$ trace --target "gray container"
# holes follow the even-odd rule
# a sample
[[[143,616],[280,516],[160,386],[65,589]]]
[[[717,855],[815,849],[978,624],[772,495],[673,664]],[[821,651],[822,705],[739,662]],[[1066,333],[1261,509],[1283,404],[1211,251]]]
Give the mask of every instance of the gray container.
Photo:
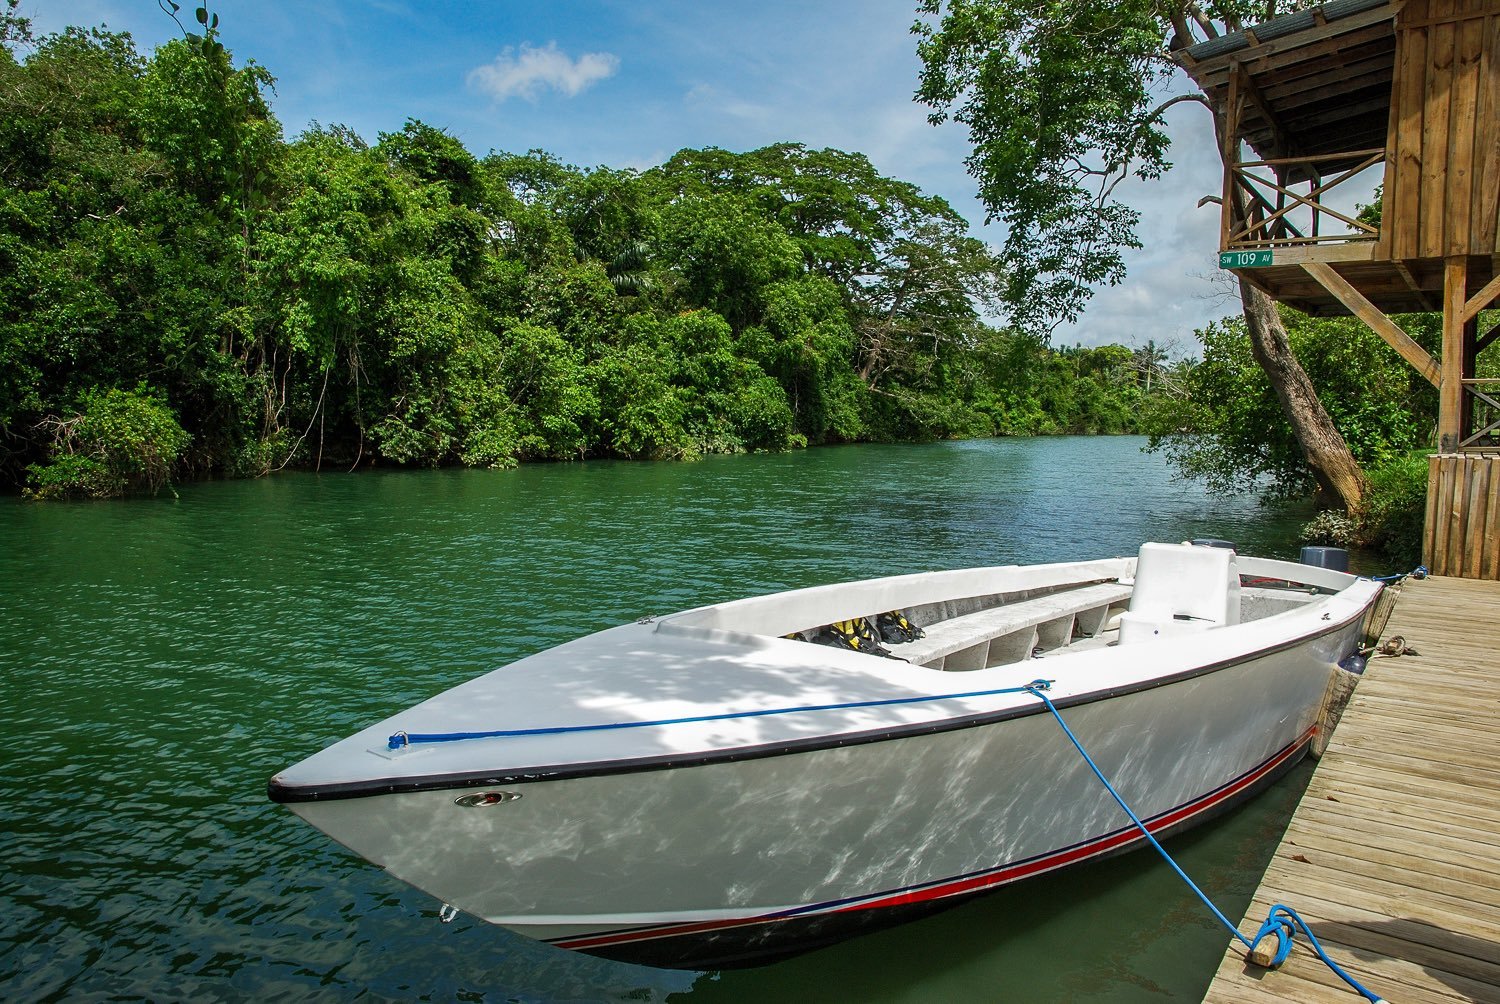
[[[1236,550],[1235,543],[1226,540],[1214,538],[1196,538],[1189,541],[1190,544],[1197,546],[1202,546]]]
[[[1304,546],[1301,550],[1300,563],[1341,572],[1348,572],[1349,567],[1347,550],[1335,547],[1319,546]]]

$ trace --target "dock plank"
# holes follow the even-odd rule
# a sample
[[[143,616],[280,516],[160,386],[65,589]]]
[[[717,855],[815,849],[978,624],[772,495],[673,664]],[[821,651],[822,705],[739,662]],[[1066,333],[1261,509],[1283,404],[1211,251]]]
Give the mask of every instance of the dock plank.
[[[1435,781],[1429,786],[1409,781],[1402,774],[1370,768],[1368,783],[1381,786],[1377,793],[1360,786],[1360,778],[1347,773],[1336,775],[1331,772],[1328,781],[1343,781],[1339,788],[1320,787],[1315,795],[1330,801],[1364,806],[1383,810],[1395,805],[1444,818],[1487,820],[1500,832],[1500,808],[1482,804],[1455,805],[1450,794],[1460,787]]]
[[[1474,855],[1472,844],[1461,837],[1453,837],[1432,831],[1417,817],[1396,817],[1355,807],[1351,810],[1328,813],[1317,811],[1308,813],[1306,827],[1298,830],[1298,837],[1305,832],[1324,832],[1336,834],[1346,843],[1355,843],[1350,834],[1358,835],[1359,840],[1379,841],[1380,846],[1405,850],[1412,842],[1421,841],[1426,857],[1485,870],[1500,871],[1500,863],[1493,861],[1491,855]],[[1308,802],[1304,798],[1302,811],[1308,808]]]
[[[1420,655],[1372,659],[1252,901],[1239,930],[1252,932],[1274,903],[1290,904],[1309,922],[1333,958],[1370,989],[1396,1002],[1500,1001],[1500,691],[1500,582],[1434,577],[1406,584],[1385,636],[1401,635]],[[1360,1000],[1300,942],[1283,968],[1271,972],[1246,964],[1240,944],[1230,942],[1205,1002],[1344,1002]]]

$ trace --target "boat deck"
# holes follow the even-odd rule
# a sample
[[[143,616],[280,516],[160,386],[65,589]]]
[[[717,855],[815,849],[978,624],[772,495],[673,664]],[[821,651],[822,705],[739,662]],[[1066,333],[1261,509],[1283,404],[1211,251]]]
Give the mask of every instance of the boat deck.
[[[1407,584],[1384,636],[1401,635],[1418,655],[1372,659],[1239,928],[1252,933],[1275,902],[1290,905],[1306,919],[1332,957],[1373,992],[1393,1002],[1500,1001],[1500,669],[1500,582],[1434,578]],[[1208,1002],[1280,1001],[1345,1002],[1361,1000],[1312,954],[1302,936],[1285,966],[1271,972],[1246,964],[1239,943],[1231,943],[1204,1000]]]

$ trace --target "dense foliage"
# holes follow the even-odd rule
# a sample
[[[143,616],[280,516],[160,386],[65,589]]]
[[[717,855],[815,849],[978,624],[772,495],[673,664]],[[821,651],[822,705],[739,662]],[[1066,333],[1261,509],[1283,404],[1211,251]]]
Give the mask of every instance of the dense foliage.
[[[966,162],[988,212],[1008,224],[1007,252],[1024,266],[1011,273],[1007,295],[1017,323],[1029,330],[1048,330],[1060,318],[1075,319],[1100,283],[1115,284],[1124,278],[1123,249],[1138,247],[1139,213],[1116,193],[1127,178],[1159,179],[1169,167],[1165,113],[1184,101],[1203,105],[1215,148],[1224,149],[1222,108],[1206,93],[1191,87],[1176,93],[1180,74],[1172,54],[1181,48],[1308,5],[1310,0],[1125,0],[1109,3],[1035,3],[1028,0],[921,0],[914,30],[923,67],[918,97],[933,107],[932,122],[953,119],[967,127],[974,150]],[[1270,380],[1324,504],[1354,511],[1371,485],[1293,349],[1271,298],[1253,284],[1241,283],[1240,294],[1252,353]]]
[[[1323,512],[1303,531],[1307,543],[1381,548],[1393,562],[1409,567],[1419,560],[1427,480],[1425,453],[1434,438],[1437,391],[1365,325],[1352,318],[1316,319],[1283,309],[1282,317],[1295,352],[1322,393],[1332,418],[1362,467],[1370,472],[1370,492],[1356,512]],[[1171,373],[1181,394],[1153,396],[1143,426],[1150,436],[1148,449],[1162,451],[1181,474],[1204,481],[1211,491],[1227,494],[1261,494],[1269,500],[1301,499],[1313,494],[1313,479],[1302,452],[1262,368],[1253,360],[1243,318],[1235,317],[1198,331],[1203,359],[1178,362]],[[1440,314],[1400,316],[1398,324],[1432,352],[1440,341]]]
[[[416,121],[370,145],[346,128],[314,126],[288,143],[265,102],[271,75],[253,62],[237,66],[209,32],[169,42],[144,59],[127,36],[80,28],[34,41],[13,15],[0,28],[0,482],[51,496],[159,488],[170,473],[252,475],[291,466],[460,463],[494,465],[604,455],[647,459],[853,440],[1133,430],[1159,357],[1116,346],[1058,351],[983,321],[1006,278],[996,258],[945,201],[878,173],[863,155],[784,144],[746,153],[687,149],[649,172],[573,168],[540,151],[475,156],[444,131]]]
[[[1266,376],[1253,359],[1243,317],[1232,317],[1197,332],[1202,348],[1202,360],[1178,365],[1182,396],[1155,398],[1145,424],[1152,449],[1163,451],[1183,475],[1203,480],[1211,490],[1227,494],[1263,494],[1272,498],[1305,498],[1313,493],[1313,481],[1300,448]],[[1286,309],[1281,313],[1293,347],[1324,399],[1330,414],[1361,466],[1373,470],[1430,445],[1438,406],[1436,390],[1362,322],[1352,318],[1318,319]],[[1440,339],[1440,315],[1407,315],[1395,320],[1420,343],[1433,352]]]
[[[923,68],[919,98],[934,107],[934,123],[951,117],[968,127],[974,150],[967,163],[988,209],[1008,225],[1007,251],[1012,259],[1028,264],[1011,275],[1010,299],[1023,310],[1022,320],[1041,325],[1058,316],[1075,320],[1097,284],[1118,284],[1124,277],[1122,249],[1140,247],[1136,229],[1140,214],[1112,194],[1124,175],[1155,179],[1165,171],[1168,141],[1153,91],[1176,68],[1166,56],[1161,6],[1152,2],[1037,4],[1004,0],[922,0],[915,30]]]
[[[1125,278],[1124,249],[1139,247],[1139,212],[1118,193],[1125,179],[1158,180],[1171,166],[1165,113],[1182,102],[1200,104],[1205,141],[1214,134],[1211,107],[1205,94],[1173,86],[1181,71],[1170,55],[1178,47],[1312,5],[1312,0],[1119,0],[1107,3],[1037,3],[1032,0],[917,0],[919,18],[913,26],[922,67],[918,99],[933,107],[932,122],[955,121],[968,128],[973,150],[966,163],[989,213],[1007,224],[1006,257],[1027,264],[1009,275],[1009,295],[1024,326],[1045,326],[1057,318],[1076,319],[1098,286],[1118,284]]]

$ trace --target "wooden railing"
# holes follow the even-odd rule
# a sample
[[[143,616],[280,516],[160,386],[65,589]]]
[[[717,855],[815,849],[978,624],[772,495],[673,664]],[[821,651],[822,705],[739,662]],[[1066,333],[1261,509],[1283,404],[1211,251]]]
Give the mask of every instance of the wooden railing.
[[[1242,206],[1245,218],[1231,218],[1226,226],[1222,251],[1266,248],[1377,240],[1380,229],[1326,205],[1323,199],[1330,190],[1385,160],[1385,150],[1378,149],[1307,157],[1284,158],[1233,163],[1226,187],[1234,193],[1233,205]],[[1361,158],[1357,165],[1324,182],[1317,165],[1331,161],[1348,162],[1351,157]],[[1351,230],[1332,234],[1320,233],[1323,216],[1345,223]],[[1306,192],[1296,192],[1289,186],[1302,183],[1288,179],[1300,177],[1312,187]],[[1310,225],[1297,226],[1290,215],[1300,211],[1303,218],[1310,214]],[[1254,173],[1256,169],[1270,172],[1272,176]]]
[[[1470,421],[1466,436],[1459,441],[1458,448],[1462,451],[1500,451],[1500,402],[1494,394],[1500,394],[1500,378],[1477,378],[1462,380],[1464,395]]]

